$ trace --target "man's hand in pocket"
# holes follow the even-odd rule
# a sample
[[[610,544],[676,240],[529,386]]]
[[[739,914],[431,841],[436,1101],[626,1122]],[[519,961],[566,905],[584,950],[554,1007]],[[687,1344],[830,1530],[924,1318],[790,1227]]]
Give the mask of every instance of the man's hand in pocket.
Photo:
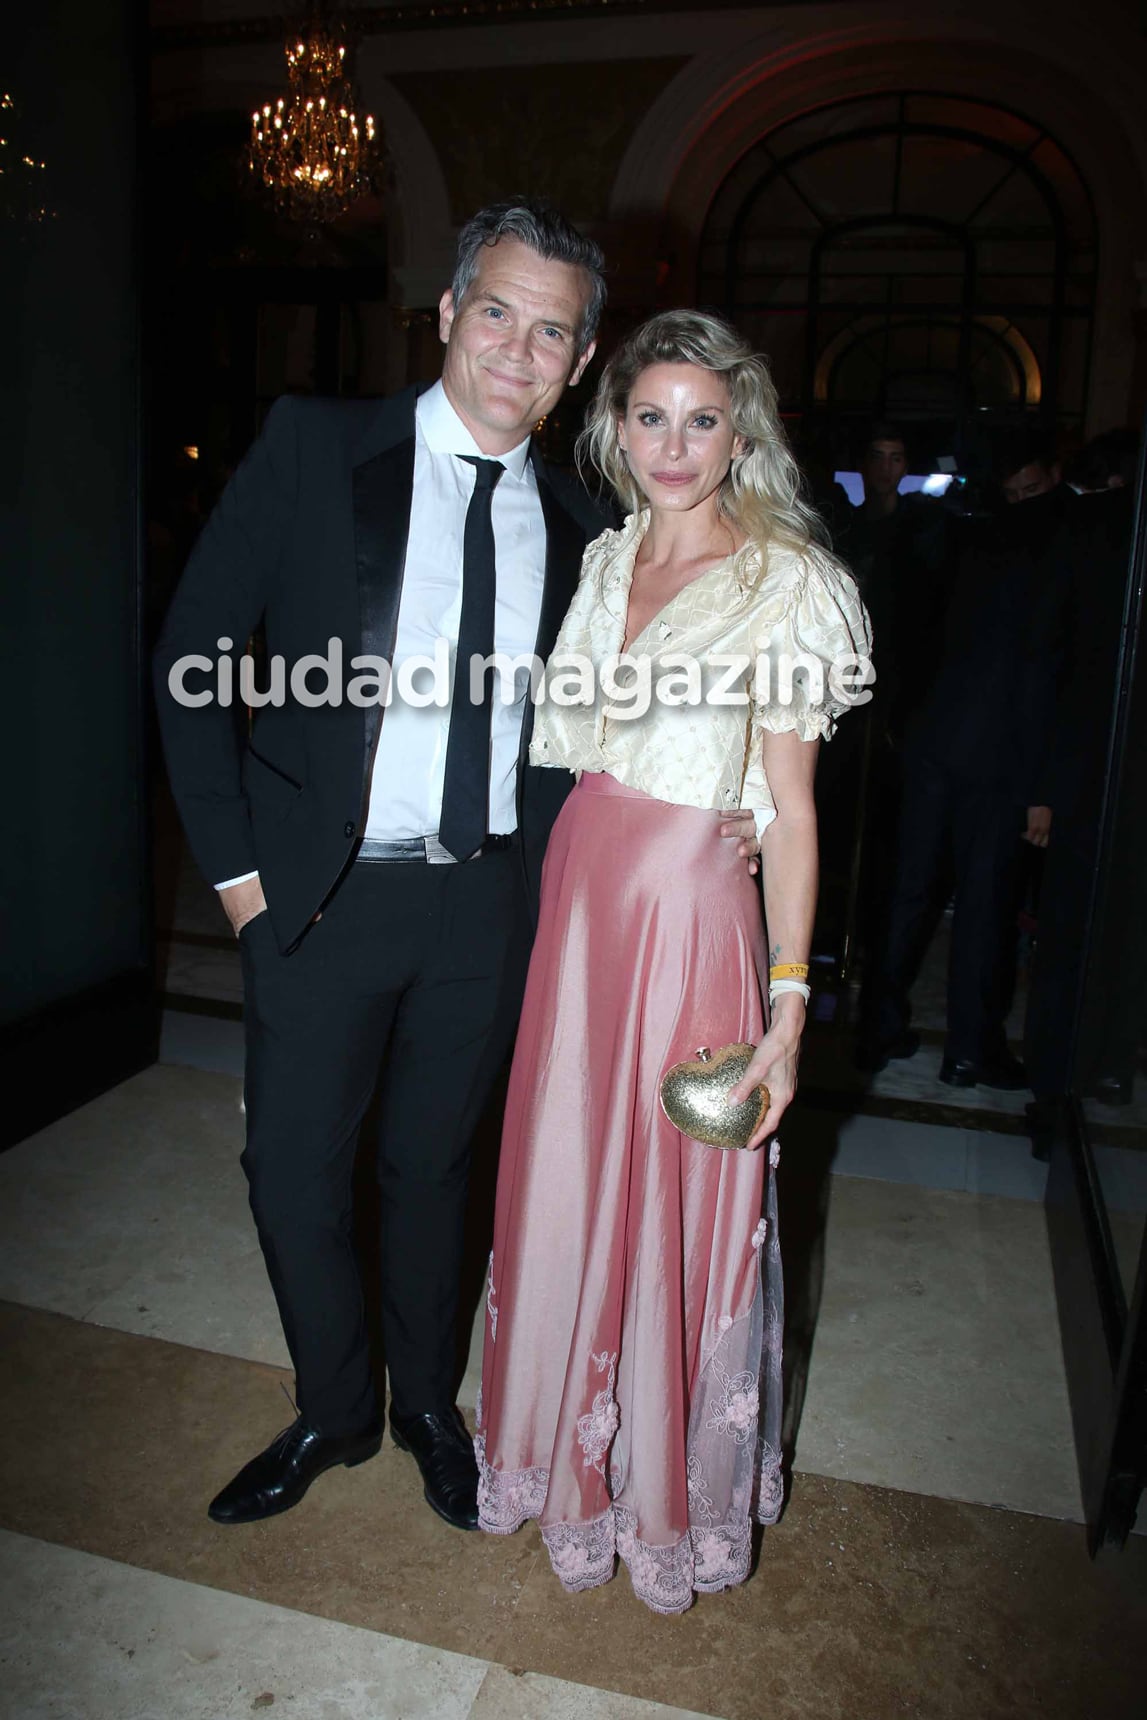
[[[238,936],[244,925],[268,908],[260,881],[257,877],[228,887],[218,892],[219,898],[231,924],[234,935]]]

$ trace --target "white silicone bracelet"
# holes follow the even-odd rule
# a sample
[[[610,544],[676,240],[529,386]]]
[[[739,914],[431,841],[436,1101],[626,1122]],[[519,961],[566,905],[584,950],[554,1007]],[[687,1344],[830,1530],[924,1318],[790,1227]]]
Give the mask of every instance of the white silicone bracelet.
[[[774,980],[769,987],[769,1001],[771,1006],[779,994],[790,992],[800,993],[807,1006],[811,996],[811,988],[807,983],[789,978]]]

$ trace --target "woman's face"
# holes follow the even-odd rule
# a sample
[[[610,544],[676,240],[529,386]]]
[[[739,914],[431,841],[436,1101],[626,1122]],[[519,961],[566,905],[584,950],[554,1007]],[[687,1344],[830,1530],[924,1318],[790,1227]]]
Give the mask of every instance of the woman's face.
[[[715,497],[729,469],[731,459],[745,444],[732,427],[729,392],[724,377],[688,363],[659,363],[642,370],[632,388],[625,414],[618,424],[620,442],[626,453],[631,473],[653,508],[686,512]]]

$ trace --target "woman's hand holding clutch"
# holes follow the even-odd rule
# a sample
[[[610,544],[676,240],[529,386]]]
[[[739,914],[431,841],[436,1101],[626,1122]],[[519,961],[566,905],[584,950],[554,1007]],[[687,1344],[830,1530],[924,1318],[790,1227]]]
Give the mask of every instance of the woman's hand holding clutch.
[[[777,1131],[782,1116],[795,1094],[801,1033],[804,1026],[806,1005],[799,994],[787,993],[778,997],[773,1007],[770,1025],[743,1077],[729,1092],[729,1100],[736,1103],[748,1098],[756,1085],[763,1084],[768,1088],[771,1101],[767,1114],[747,1145],[749,1149],[757,1148]]]

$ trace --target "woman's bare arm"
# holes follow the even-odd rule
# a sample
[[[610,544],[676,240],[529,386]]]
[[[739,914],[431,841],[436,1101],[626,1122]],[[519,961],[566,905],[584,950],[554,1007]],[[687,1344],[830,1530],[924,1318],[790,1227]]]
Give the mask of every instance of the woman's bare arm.
[[[819,741],[803,742],[792,732],[764,735],[763,764],[778,815],[765,830],[762,845],[763,880],[770,964],[808,962],[818,887],[817,819],[813,789]],[[806,1005],[798,993],[784,993],[777,997],[769,1028],[741,1082],[730,1092],[733,1099],[745,1098],[759,1082],[769,1087],[770,1110],[748,1145],[756,1147],[774,1133],[795,1092],[800,1038],[805,1023]]]

